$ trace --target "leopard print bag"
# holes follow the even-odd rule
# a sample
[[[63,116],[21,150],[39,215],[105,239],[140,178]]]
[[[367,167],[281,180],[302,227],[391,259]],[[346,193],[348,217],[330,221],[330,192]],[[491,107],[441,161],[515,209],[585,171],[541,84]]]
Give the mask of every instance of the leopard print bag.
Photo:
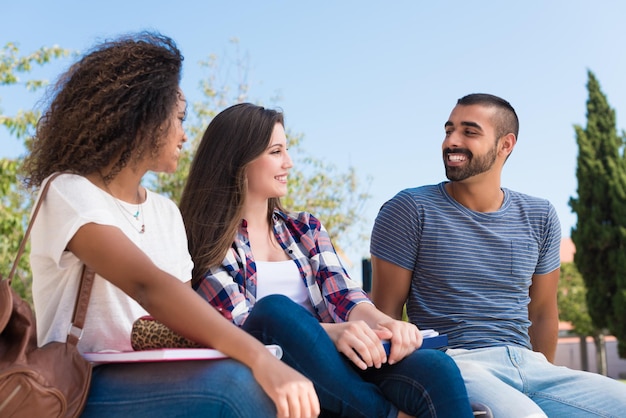
[[[144,316],[137,319],[133,324],[131,335],[131,346],[136,351],[169,348],[199,348],[203,346],[176,333],[161,323],[150,316]]]

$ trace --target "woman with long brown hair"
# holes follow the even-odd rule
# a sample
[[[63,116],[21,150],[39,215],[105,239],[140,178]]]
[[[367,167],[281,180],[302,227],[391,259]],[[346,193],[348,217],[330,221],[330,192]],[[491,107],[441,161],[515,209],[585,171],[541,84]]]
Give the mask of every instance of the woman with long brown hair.
[[[425,417],[471,417],[472,413],[463,381],[453,361],[442,352],[435,350],[417,350],[423,341],[419,329],[410,323],[394,320],[377,309],[344,269],[325,229],[318,219],[306,212],[290,213],[281,206],[280,198],[286,194],[289,170],[293,164],[288,152],[282,113],[244,102],[228,108],[216,116],[207,127],[194,159],[180,204],[188,235],[191,255],[194,262],[193,285],[197,292],[230,320],[267,344],[280,344],[284,351],[283,360],[313,380],[323,411],[335,416],[356,417],[414,416]],[[387,356],[381,340],[391,340],[391,350]]]

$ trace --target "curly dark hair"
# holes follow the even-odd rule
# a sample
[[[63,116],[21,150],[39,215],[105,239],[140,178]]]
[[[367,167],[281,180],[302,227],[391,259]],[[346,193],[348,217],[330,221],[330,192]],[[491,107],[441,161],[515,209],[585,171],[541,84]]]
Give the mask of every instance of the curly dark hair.
[[[60,76],[57,82],[49,92],[51,99],[38,123],[30,152],[24,163],[24,181],[27,187],[38,187],[46,177],[55,172],[67,171],[82,175],[100,172],[105,182],[110,182],[122,168],[149,155],[156,156],[162,143],[170,115],[178,99],[183,57],[173,40],[161,34],[152,32],[139,32],[103,42],[92,49]]]

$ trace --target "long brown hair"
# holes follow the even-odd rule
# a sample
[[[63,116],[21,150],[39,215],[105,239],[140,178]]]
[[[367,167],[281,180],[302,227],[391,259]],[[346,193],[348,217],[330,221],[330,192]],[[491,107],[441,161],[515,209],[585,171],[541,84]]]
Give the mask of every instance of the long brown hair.
[[[193,280],[195,284],[209,268],[220,264],[231,246],[241,223],[246,189],[246,171],[248,164],[261,155],[268,147],[274,127],[278,123],[284,125],[283,114],[277,111],[248,103],[242,103],[230,107],[219,113],[209,124],[203,136],[193,160],[187,181],[181,197],[180,208],[186,227],[190,252],[194,263]],[[282,209],[278,198],[269,199],[267,216],[270,223],[274,208]]]
[[[24,162],[25,182],[27,186],[39,186],[46,177],[56,171],[69,171],[83,175],[100,172],[108,183],[126,165],[142,159],[144,155],[157,156],[164,134],[168,130],[161,129],[167,124],[177,100],[183,57],[172,39],[157,33],[141,32],[102,43],[96,46],[60,76],[50,93],[52,100],[38,123],[30,154]],[[109,166],[109,172],[102,173]]]

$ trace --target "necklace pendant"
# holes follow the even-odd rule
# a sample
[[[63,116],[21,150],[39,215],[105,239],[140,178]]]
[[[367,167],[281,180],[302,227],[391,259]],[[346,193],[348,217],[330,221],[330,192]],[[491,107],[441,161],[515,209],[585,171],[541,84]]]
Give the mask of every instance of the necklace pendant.
[[[141,226],[141,231],[140,229],[139,233],[142,234],[145,232],[145,226],[143,223]]]
[[[138,220],[139,214],[140,213],[138,209],[135,213],[136,214],[131,215],[137,220]]]

